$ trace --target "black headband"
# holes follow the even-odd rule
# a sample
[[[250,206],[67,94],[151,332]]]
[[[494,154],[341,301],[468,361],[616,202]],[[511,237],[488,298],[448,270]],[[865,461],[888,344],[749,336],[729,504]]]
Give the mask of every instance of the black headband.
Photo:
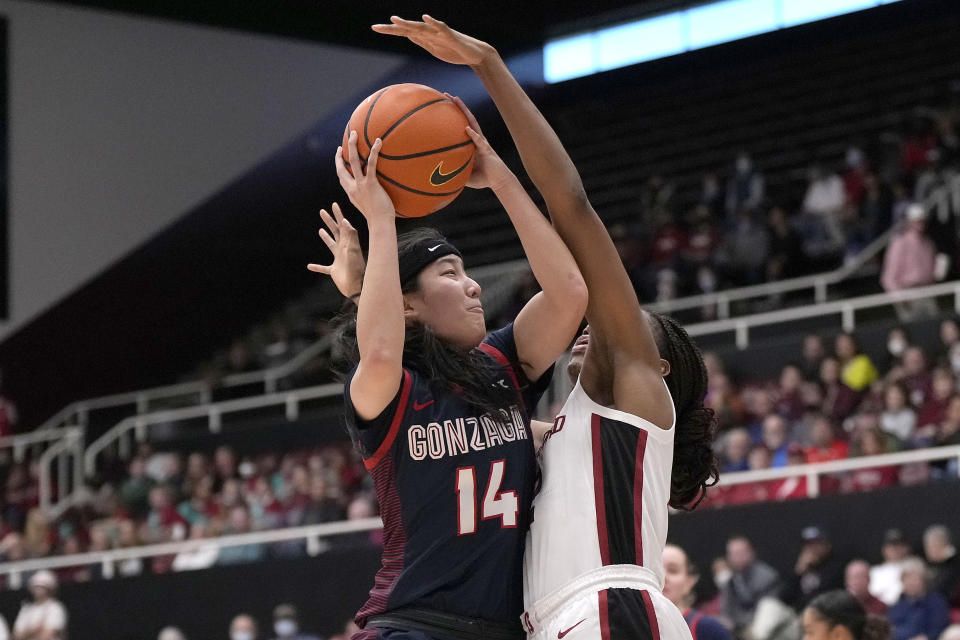
[[[399,266],[401,287],[405,287],[425,268],[431,263],[440,258],[452,254],[462,258],[461,253],[451,244],[441,237],[425,239],[419,242],[401,256]]]

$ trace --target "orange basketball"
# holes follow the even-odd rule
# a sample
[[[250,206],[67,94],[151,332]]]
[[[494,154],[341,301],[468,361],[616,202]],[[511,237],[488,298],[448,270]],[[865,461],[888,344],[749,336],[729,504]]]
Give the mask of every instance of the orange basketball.
[[[460,194],[472,172],[475,146],[465,131],[468,121],[456,104],[434,89],[423,85],[407,83],[388,86],[367,97],[354,111],[344,132],[342,156],[349,168],[348,136],[351,129],[358,132],[357,148],[364,167],[372,144],[380,136],[382,143],[377,168],[379,181],[391,198],[398,217],[421,217],[435,212],[449,204]]]

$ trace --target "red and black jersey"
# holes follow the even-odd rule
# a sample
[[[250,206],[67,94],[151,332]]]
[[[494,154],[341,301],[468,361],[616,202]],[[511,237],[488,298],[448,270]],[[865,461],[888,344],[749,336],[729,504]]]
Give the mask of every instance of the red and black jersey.
[[[522,585],[523,549],[537,468],[528,416],[549,383],[553,368],[535,382],[526,381],[518,361],[512,324],[488,335],[479,348],[501,365],[503,375],[496,383],[515,392],[516,401],[499,415],[483,414],[454,393],[436,390],[416,371],[404,369],[401,387],[391,404],[373,421],[360,421],[355,414],[349,391],[354,369],[344,387],[348,427],[373,478],[384,526],[384,557],[368,601],[357,614],[357,622],[362,628],[368,617],[404,607],[416,607],[496,622],[515,623],[523,610]]]

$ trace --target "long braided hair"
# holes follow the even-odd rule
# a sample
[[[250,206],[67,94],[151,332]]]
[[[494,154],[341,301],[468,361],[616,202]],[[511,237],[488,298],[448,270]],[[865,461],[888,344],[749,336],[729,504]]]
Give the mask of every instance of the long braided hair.
[[[682,510],[693,510],[705,497],[707,487],[715,485],[719,477],[717,460],[712,445],[717,426],[714,410],[703,405],[707,389],[707,374],[701,353],[683,327],[670,318],[651,312],[653,332],[661,357],[670,363],[670,373],[664,378],[676,407],[676,420],[670,506]]]
[[[498,415],[501,410],[507,409],[518,397],[513,389],[505,389],[497,383],[504,375],[503,369],[496,361],[477,347],[464,352],[438,336],[427,326],[420,322],[406,325],[403,355],[403,366],[425,376],[432,388],[441,393],[454,393],[482,413]],[[334,323],[334,356],[333,367],[342,380],[360,360],[356,334],[357,308],[351,304]],[[421,227],[398,235],[398,253],[402,264],[406,255],[425,241],[446,242],[445,238],[435,228]],[[419,286],[419,276],[410,280],[402,289],[403,294],[415,293]]]

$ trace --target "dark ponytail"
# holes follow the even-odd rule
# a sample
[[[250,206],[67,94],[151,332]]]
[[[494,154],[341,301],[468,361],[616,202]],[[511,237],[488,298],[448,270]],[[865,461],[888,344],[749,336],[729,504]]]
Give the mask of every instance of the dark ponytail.
[[[676,412],[676,420],[670,506],[682,510],[693,510],[706,496],[706,488],[715,485],[719,477],[717,461],[712,445],[717,423],[713,409],[704,406],[704,400],[707,390],[707,374],[701,353],[684,329],[670,318],[651,312],[653,332],[661,357],[670,363],[670,373],[664,378],[673,399]]]
[[[441,393],[455,393],[480,412],[498,414],[518,399],[512,386],[506,390],[498,381],[505,375],[501,365],[477,347],[465,352],[440,338],[427,326],[417,323],[406,325],[403,355],[403,366],[419,373],[429,380],[431,388]],[[360,360],[356,331],[357,308],[351,302],[333,322],[334,332],[332,367],[342,380]],[[407,254],[425,241],[447,242],[437,230],[427,227],[421,227],[398,236],[398,250],[401,264]],[[404,295],[418,290],[419,278],[415,277],[401,289]]]
[[[822,594],[813,599],[807,607],[831,627],[840,625],[848,629],[855,640],[891,640],[891,628],[889,623],[885,618],[867,613],[861,603],[851,594],[844,590],[834,590]]]

